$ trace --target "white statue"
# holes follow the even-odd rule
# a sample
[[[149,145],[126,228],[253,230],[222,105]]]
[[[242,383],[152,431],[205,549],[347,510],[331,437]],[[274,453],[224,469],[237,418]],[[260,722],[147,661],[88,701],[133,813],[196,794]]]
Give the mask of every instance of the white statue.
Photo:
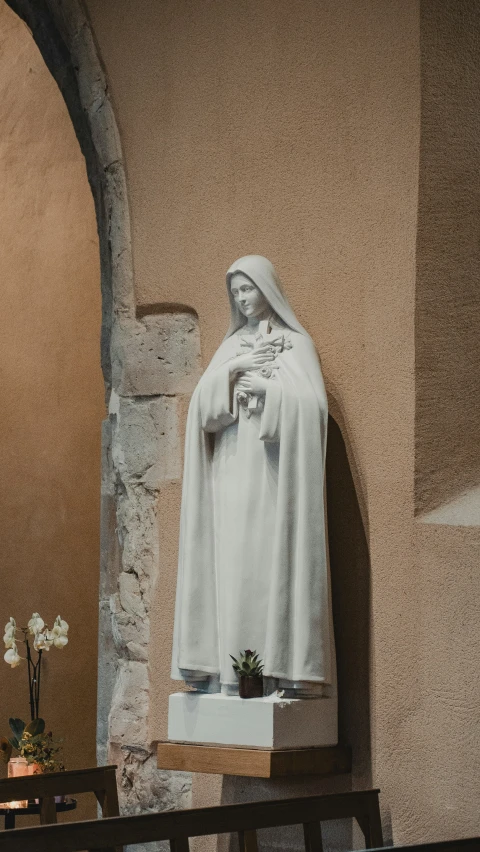
[[[227,272],[227,289],[231,307],[231,322],[227,334],[192,395],[187,421],[172,676],[205,691],[235,693],[238,684],[230,656],[246,648],[256,650],[264,662],[264,675],[288,695],[327,695],[336,690],[336,681],[324,511],[324,471],[327,428],[327,401],[321,370],[314,344],[289,305],[272,264],[262,256],[247,256],[234,263]]]

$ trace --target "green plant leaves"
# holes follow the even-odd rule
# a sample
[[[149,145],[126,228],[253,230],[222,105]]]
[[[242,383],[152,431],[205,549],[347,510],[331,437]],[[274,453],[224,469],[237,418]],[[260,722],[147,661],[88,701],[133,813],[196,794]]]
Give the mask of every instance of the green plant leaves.
[[[0,757],[8,763],[13,749],[19,752],[20,756],[25,757],[29,763],[39,763],[50,766],[50,771],[56,771],[54,767],[63,766],[53,757],[61,748],[53,740],[50,734],[45,734],[45,722],[42,718],[34,719],[26,725],[20,718],[10,718],[9,723],[13,736],[8,739],[0,737]]]
[[[33,738],[43,733],[45,729],[45,722],[41,717],[32,721],[24,728],[24,732],[30,734]]]
[[[9,718],[9,724],[10,728],[16,740],[20,740],[22,738],[25,728],[25,722],[18,718]]]
[[[26,759],[29,764],[35,763],[41,766],[43,772],[63,771],[63,764],[58,760],[56,756],[61,750],[60,742],[55,742],[50,733],[41,732],[32,736],[26,729],[23,737],[19,742],[18,748],[20,755]],[[42,719],[33,721],[43,723],[32,727],[33,730],[38,730],[45,726]]]
[[[233,661],[233,669],[239,676],[256,677],[261,677],[262,675],[264,666],[256,651],[246,650],[239,652],[239,659],[234,658],[231,654],[230,656]]]

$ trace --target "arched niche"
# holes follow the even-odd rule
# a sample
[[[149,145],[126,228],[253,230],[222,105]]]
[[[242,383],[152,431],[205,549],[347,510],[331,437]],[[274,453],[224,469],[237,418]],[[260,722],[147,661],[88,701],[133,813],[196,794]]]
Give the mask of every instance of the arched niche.
[[[370,559],[365,529],[344,436],[335,419],[329,415],[326,467],[328,534],[332,587],[332,599],[335,635],[339,700],[339,740],[352,745],[354,786],[368,786],[371,782],[370,701]]]
[[[138,531],[134,518],[155,515],[149,488],[138,485],[135,495],[129,494],[125,482],[136,478],[135,458],[119,468],[112,452],[112,442],[126,440],[141,443],[146,424],[151,420],[148,406],[137,405],[135,385],[131,383],[127,392],[129,412],[133,412],[133,422],[119,423],[116,389],[121,389],[124,372],[136,375],[131,362],[141,357],[131,342],[144,328],[135,318],[130,226],[123,158],[119,136],[106,81],[83,5],[77,0],[6,0],[11,9],[27,24],[45,62],[64,98],[84,157],[95,206],[100,248],[102,319],[100,354],[107,400],[111,405],[111,413],[103,424],[101,519],[99,669],[99,691],[97,725],[97,754],[100,763],[111,762],[116,714],[112,710],[113,696],[125,688],[138,697],[138,681],[148,685],[148,669],[143,644],[148,627],[149,589],[158,565],[158,537],[152,529]],[[149,741],[144,722],[148,711],[147,699],[139,708],[133,723],[127,752],[117,748],[121,797],[124,811],[146,808],[145,797],[152,798],[151,787],[142,780],[146,762],[155,777],[153,746]],[[129,545],[137,532],[140,538],[139,549],[145,557],[146,568],[136,589],[143,615],[136,622],[130,606],[132,598],[125,597],[125,579],[121,589],[120,576],[138,580],[130,560],[132,555]],[[128,641],[116,633],[112,610],[115,606],[118,619],[131,624],[130,636],[137,655],[127,647]],[[129,759],[135,750],[142,753],[135,779],[130,779]],[[118,716],[131,720],[124,705],[118,708]],[[119,741],[125,746],[123,731]]]
[[[50,627],[59,613],[70,625],[70,640],[63,652],[53,648],[42,659],[40,714],[57,740],[62,740],[62,759],[68,768],[95,762],[96,678],[98,589],[100,432],[105,413],[103,380],[99,361],[100,299],[99,255],[95,212],[84,161],[65,103],[27,27],[4,1],[0,0],[0,141],[3,161],[0,176],[1,267],[0,364],[3,409],[0,422],[0,570],[3,580],[1,603],[2,626],[11,615],[23,626],[36,610]],[[23,662],[13,670],[2,661],[2,689],[0,693],[0,732],[7,735],[9,717],[29,718],[25,647],[18,633],[18,649]],[[95,805],[79,801],[79,818],[95,815]],[[82,702],[75,700],[81,683]]]
[[[352,745],[352,774],[326,778],[311,776],[267,780],[232,776],[219,777],[216,793],[219,803],[225,804],[345,791],[370,787],[372,783],[370,717],[370,561],[367,541],[351,465],[343,432],[334,416],[329,416],[326,467],[326,480],[329,548],[332,586],[332,596],[337,665],[339,709],[339,741]],[[301,849],[303,842],[300,826],[262,831],[262,843],[269,848]],[[325,825],[324,843],[333,848],[352,848],[353,842],[351,821]],[[194,799],[205,802],[206,777],[194,776]],[[335,401],[330,399],[331,407],[337,412]],[[234,849],[232,843],[219,847]]]
[[[63,94],[84,153],[96,207],[100,244],[103,300],[102,361],[111,414],[104,425],[102,537],[103,541],[100,590],[100,694],[98,721],[98,760],[118,763],[123,812],[189,804],[189,778],[175,778],[157,771],[149,717],[151,706],[149,657],[151,652],[150,619],[152,592],[165,582],[165,539],[162,530],[165,491],[178,490],[181,476],[180,425],[186,400],[198,377],[199,339],[196,317],[186,305],[174,305],[175,313],[153,305],[151,313],[135,315],[129,220],[123,157],[107,86],[84,10],[78,0],[8,0],[10,6],[25,20]],[[352,743],[357,760],[359,783],[368,783],[370,764],[368,645],[369,574],[366,538],[341,432],[332,425],[326,473],[331,482],[328,505],[331,522],[330,541],[338,651],[342,735]],[[161,347],[165,341],[173,358],[177,347],[188,346],[187,357],[180,358],[186,369],[179,384],[165,392],[164,375],[148,368],[154,347],[143,345],[148,337]]]
[[[87,172],[95,203],[100,245],[102,301],[102,329],[101,352],[102,367],[107,389],[112,386],[112,365],[111,360],[112,332],[115,321],[134,317],[134,297],[130,226],[123,158],[117,125],[108,93],[108,86],[97,52],[93,35],[82,4],[77,0],[5,0],[8,4],[28,26],[47,66],[57,83],[64,98],[86,162]]]
[[[151,313],[135,312],[130,224],[123,155],[107,83],[84,7],[79,0],[6,0],[12,9],[25,21],[64,98],[85,159],[95,205],[100,247],[102,298],[101,360],[109,412],[102,429],[101,524],[98,673],[97,756],[99,763],[116,763],[122,812],[188,806],[191,778],[157,770],[156,751],[149,726],[151,669],[150,614],[153,591],[165,581],[161,518],[166,490],[181,477],[181,425],[183,400],[198,379],[199,341],[196,314],[184,305],[152,306]],[[172,359],[179,367],[173,378],[170,366]]]

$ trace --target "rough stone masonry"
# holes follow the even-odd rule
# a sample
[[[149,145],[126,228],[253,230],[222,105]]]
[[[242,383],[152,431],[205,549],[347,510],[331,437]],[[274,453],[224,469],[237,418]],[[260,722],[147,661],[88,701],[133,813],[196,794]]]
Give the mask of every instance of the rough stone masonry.
[[[109,418],[105,421],[102,472],[102,550],[100,612],[99,697],[99,760],[119,765],[122,812],[133,813],[190,806],[191,775],[157,771],[155,750],[149,740],[150,685],[149,670],[150,612],[153,588],[161,579],[158,513],[161,509],[160,494],[163,485],[182,479],[179,414],[184,396],[190,394],[198,380],[200,369],[200,345],[197,318],[191,313],[164,313],[133,321],[116,342],[113,366],[114,388],[111,395]]]

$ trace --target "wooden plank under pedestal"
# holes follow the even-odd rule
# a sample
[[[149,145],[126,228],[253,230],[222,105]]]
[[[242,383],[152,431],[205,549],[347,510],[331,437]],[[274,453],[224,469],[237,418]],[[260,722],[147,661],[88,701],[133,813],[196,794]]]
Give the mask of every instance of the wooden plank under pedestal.
[[[193,772],[265,778],[274,778],[299,775],[316,775],[325,776],[349,773],[351,769],[351,747],[339,745],[327,747],[275,750],[172,742],[163,741],[158,743],[157,758],[158,768],[163,769]]]

